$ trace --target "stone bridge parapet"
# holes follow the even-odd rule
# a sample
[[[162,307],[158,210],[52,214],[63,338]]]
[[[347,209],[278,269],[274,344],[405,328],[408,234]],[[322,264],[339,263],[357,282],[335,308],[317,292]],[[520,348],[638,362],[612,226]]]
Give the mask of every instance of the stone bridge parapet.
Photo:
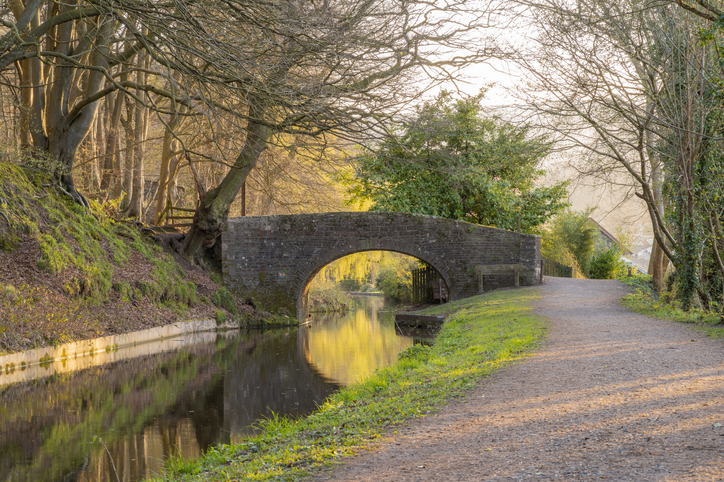
[[[229,218],[227,230],[222,234],[222,263],[224,282],[228,289],[244,297],[251,297],[257,305],[267,310],[300,317],[306,316],[309,284],[317,273],[329,263],[350,254],[373,250],[392,251],[416,257],[434,267],[446,283],[451,300],[472,296],[491,289],[515,285],[516,272],[521,285],[531,285],[541,281],[540,237],[431,216],[401,213],[363,212],[329,213]],[[490,265],[501,266],[509,265],[517,267],[507,273],[498,269],[485,276],[480,273],[490,272],[482,267]]]

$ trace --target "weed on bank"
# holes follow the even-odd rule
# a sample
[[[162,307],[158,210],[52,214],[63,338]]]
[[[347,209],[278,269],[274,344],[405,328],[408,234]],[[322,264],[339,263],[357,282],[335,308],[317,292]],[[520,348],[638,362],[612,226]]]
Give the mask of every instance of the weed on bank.
[[[462,396],[483,378],[510,362],[521,358],[541,341],[545,333],[544,321],[531,313],[531,303],[540,296],[536,289],[525,288],[482,295],[426,310],[430,314],[444,313],[450,315],[432,346],[416,345],[401,353],[397,364],[379,371],[365,381],[343,389],[333,395],[314,413],[297,421],[276,417],[261,423],[263,433],[240,443],[215,447],[196,460],[173,459],[168,462],[166,473],[158,480],[173,481],[266,480],[296,480],[372,444],[386,434],[391,435],[395,428],[408,419],[423,416],[439,409],[452,398]]]
[[[658,294],[654,288],[650,275],[625,277],[621,280],[631,287],[633,291],[621,300],[621,304],[635,312],[662,319],[686,323],[696,324],[697,329],[703,332],[708,336],[718,339],[724,339],[724,320],[721,313],[713,313],[698,309],[692,309],[686,312],[681,309],[676,302],[666,302],[666,293]]]

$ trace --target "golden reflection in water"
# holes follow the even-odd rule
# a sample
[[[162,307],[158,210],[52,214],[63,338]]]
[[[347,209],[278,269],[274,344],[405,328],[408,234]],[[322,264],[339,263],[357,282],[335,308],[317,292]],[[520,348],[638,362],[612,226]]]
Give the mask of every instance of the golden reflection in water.
[[[360,308],[344,315],[336,314],[313,314],[310,328],[300,330],[300,338],[305,359],[325,378],[339,384],[348,385],[367,377],[378,369],[395,363],[399,352],[413,345],[412,337],[398,336],[395,332],[393,312],[377,313],[383,307],[384,299],[380,297],[357,297]]]
[[[201,455],[202,451],[196,440],[195,428],[189,418],[170,425],[158,421],[133,437],[126,438],[108,446],[108,453],[103,450],[96,453],[76,480],[81,481],[115,481],[128,482],[146,479],[162,472],[166,460],[172,455],[192,459]]]

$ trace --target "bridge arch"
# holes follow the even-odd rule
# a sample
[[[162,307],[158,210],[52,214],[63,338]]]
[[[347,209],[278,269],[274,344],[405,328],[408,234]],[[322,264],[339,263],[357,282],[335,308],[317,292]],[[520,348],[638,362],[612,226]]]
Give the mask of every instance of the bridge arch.
[[[446,269],[447,265],[431,253],[424,253],[421,249],[407,246],[402,248],[393,239],[383,238],[374,243],[378,247],[370,248],[370,239],[356,239],[340,245],[337,250],[330,251],[318,257],[312,258],[299,267],[302,282],[297,288],[297,315],[300,319],[308,312],[308,296],[309,288],[313,279],[324,267],[340,258],[353,254],[369,251],[383,251],[394,252],[414,257],[433,267],[440,274],[449,290],[450,282],[450,277]]]
[[[438,217],[402,213],[349,212],[229,218],[227,229],[222,235],[222,268],[227,288],[245,297],[251,297],[258,306],[271,311],[299,317],[305,315],[309,283],[322,268],[334,260],[353,253],[375,250],[398,252],[421,259],[435,268],[447,283],[449,298],[453,300],[475,295],[485,290],[514,285],[513,271],[500,271],[500,267],[517,266],[521,285],[530,285],[540,281],[540,237],[532,236]]]

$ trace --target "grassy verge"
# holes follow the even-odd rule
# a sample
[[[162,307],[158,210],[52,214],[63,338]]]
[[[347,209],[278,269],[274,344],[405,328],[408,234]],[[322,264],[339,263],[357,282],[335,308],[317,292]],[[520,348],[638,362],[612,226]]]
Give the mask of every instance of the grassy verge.
[[[724,339],[724,326],[721,314],[707,312],[697,309],[693,309],[688,312],[684,312],[675,304],[665,302],[654,289],[651,280],[651,276],[622,277],[622,281],[632,287],[634,291],[621,300],[622,305],[636,312],[650,316],[679,322],[696,324],[697,329],[713,338]]]
[[[510,362],[524,357],[526,352],[537,345],[545,334],[544,321],[531,313],[530,303],[540,296],[535,288],[503,291],[483,295],[427,310],[431,312],[452,314],[441,330],[433,346],[416,345],[400,354],[400,360],[396,365],[379,371],[365,381],[337,392],[314,414],[300,420],[274,419],[262,423],[265,433],[235,445],[222,445],[211,450],[202,458],[195,460],[174,459],[168,462],[168,471],[158,480],[169,481],[246,480],[297,480],[371,444],[409,418],[422,416],[438,409],[451,398],[462,396],[484,377]]]

